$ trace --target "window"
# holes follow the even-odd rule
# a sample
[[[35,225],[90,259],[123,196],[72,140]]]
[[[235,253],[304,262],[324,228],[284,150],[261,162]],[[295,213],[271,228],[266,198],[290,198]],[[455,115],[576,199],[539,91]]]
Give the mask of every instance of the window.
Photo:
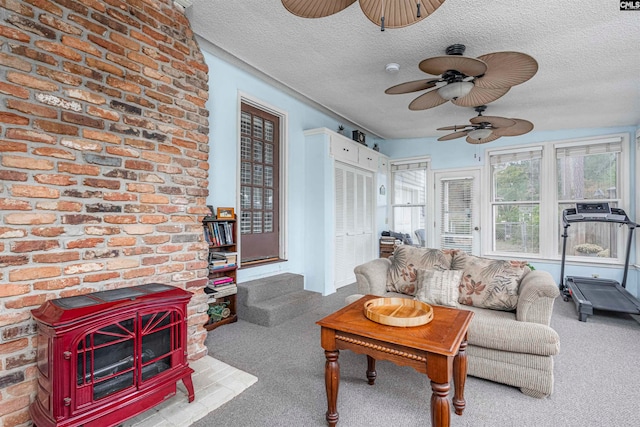
[[[576,202],[608,202],[610,207],[620,207],[621,203],[619,187],[620,177],[620,163],[621,143],[619,139],[615,141],[591,145],[557,146],[556,152],[558,216],[564,209],[574,207]],[[597,256],[603,258],[618,258],[618,228],[616,224],[590,222],[571,224],[570,237],[567,242],[567,255],[586,256]],[[562,223],[559,219],[559,228],[562,229]],[[559,254],[562,248],[559,244]]]
[[[588,139],[550,143],[539,146],[521,147],[488,151],[487,181],[492,191],[488,203],[484,201],[486,214],[483,250],[494,254],[510,256],[519,255],[529,258],[534,255],[544,258],[559,258],[562,253],[562,210],[575,207],[576,202],[607,202],[612,207],[628,208],[628,194],[622,189],[628,178],[624,160],[625,135],[613,135]],[[578,245],[587,244],[596,258],[589,261],[622,261],[626,231],[615,224],[590,222],[571,224],[566,255],[586,259],[587,253],[579,252]]]
[[[492,252],[540,253],[540,182],[542,147],[518,151],[490,153],[492,191],[491,196],[491,210],[493,231]]]
[[[392,173],[393,191],[392,195],[393,225],[393,231],[400,233],[408,234],[415,243],[423,245],[425,244],[420,237],[424,236],[425,224],[425,215],[427,195],[427,172],[428,162],[424,161],[417,161],[413,163],[392,164],[391,169]]]
[[[279,217],[279,143],[280,126],[278,117],[244,102],[241,104],[240,137],[240,219],[241,259],[243,263],[267,261],[278,259],[280,254]]]

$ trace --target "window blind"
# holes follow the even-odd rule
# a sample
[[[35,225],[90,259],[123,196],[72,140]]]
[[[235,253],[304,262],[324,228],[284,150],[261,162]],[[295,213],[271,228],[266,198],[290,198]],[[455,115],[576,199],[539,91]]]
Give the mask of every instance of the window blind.
[[[490,164],[493,165],[502,164],[510,162],[538,159],[542,159],[542,147],[536,147],[527,150],[508,152],[498,152],[490,153]]]
[[[420,169],[426,169],[428,165],[428,161],[423,161],[421,162],[406,163],[396,164],[392,164],[391,166],[391,170],[392,172],[399,171],[411,170]]]
[[[472,222],[473,178],[463,178],[461,179],[444,179],[440,181],[441,189],[441,197],[440,204],[441,208],[440,217],[440,244],[442,249],[459,249],[471,254],[472,249]]]
[[[616,140],[616,141],[586,145],[562,146],[556,148],[556,158],[560,158],[591,155],[609,153],[618,152],[622,152],[622,144],[620,140]]]

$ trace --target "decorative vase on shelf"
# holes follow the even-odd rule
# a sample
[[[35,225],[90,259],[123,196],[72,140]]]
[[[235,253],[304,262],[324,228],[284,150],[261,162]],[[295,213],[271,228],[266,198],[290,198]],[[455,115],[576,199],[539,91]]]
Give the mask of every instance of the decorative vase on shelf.
[[[375,151],[379,152],[380,148],[379,150],[379,147],[377,143],[374,143],[374,145],[372,149]]]
[[[341,124],[338,128],[337,133],[343,135],[344,135],[344,131],[345,129]]]

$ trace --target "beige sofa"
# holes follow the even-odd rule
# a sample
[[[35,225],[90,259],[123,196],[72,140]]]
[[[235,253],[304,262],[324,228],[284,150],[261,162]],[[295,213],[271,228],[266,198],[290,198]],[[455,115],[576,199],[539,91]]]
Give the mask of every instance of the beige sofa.
[[[559,294],[558,287],[549,273],[524,267],[510,298],[515,310],[481,308],[458,303],[458,308],[471,310],[476,313],[468,332],[468,371],[469,375],[517,387],[526,395],[541,398],[549,396],[553,390],[553,356],[559,353],[559,336],[550,326],[554,300]],[[398,255],[398,248],[393,257],[376,259],[354,268],[359,294],[349,296],[346,302],[351,302],[367,294],[414,298],[415,286],[408,287],[413,292],[398,292],[388,283],[394,279],[390,271],[399,268],[398,263],[393,264]],[[406,249],[414,255],[422,255],[421,261],[425,259],[427,251],[437,254],[445,262],[434,265],[427,261],[426,270],[418,271],[422,268],[419,261],[404,265],[403,277],[415,284],[429,269],[442,270],[447,267],[452,270],[443,273],[460,273],[451,271],[455,269],[466,272],[464,261],[469,265],[473,261],[481,263],[485,260],[452,250],[444,257],[442,251],[422,248]],[[464,300],[467,294],[463,279],[459,288],[460,300]],[[468,282],[472,275],[467,274],[464,279]],[[484,280],[491,287],[489,279]]]

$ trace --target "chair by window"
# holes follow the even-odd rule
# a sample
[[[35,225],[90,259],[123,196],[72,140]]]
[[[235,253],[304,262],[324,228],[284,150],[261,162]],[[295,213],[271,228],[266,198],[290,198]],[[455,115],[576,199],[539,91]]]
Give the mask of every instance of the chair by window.
[[[414,231],[414,233],[418,240],[418,245],[422,247],[425,247],[426,245],[426,234],[425,229],[418,229]]]

